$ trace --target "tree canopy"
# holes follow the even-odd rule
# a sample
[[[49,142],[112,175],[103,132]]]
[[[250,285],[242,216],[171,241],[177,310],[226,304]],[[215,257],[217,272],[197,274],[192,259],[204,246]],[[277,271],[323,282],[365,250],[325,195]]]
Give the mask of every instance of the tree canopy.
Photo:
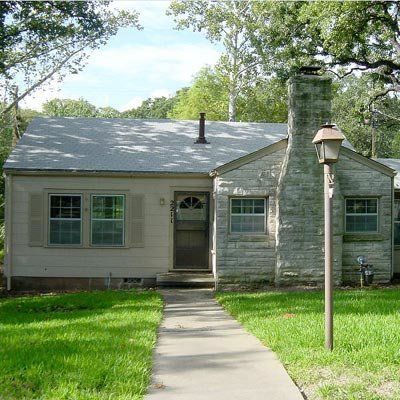
[[[162,119],[167,118],[169,114],[173,108],[177,100],[177,95],[169,97],[161,96],[163,97],[147,98],[146,100],[142,101],[141,105],[136,108],[129,110],[122,112],[123,117],[132,118],[147,119],[151,118],[158,119]]]
[[[335,90],[333,101],[333,120],[343,131],[346,135],[347,139],[353,144],[357,151],[369,157],[400,157],[400,121],[400,100],[397,95],[385,98],[381,98],[373,103],[373,107],[371,112],[371,98],[374,94],[382,90],[383,84],[366,75],[359,78],[354,76],[349,76],[340,81],[334,82]]]
[[[44,103],[42,107],[43,113],[48,116],[61,117],[94,117],[97,115],[97,111],[96,107],[87,101],[82,98],[77,100],[71,99],[59,99],[55,98]]]
[[[170,118],[181,119],[185,119],[194,120],[199,118],[199,113],[204,111],[207,115],[207,119],[214,120],[227,120],[228,112],[228,89],[222,76],[209,66],[201,69],[195,77],[193,83],[188,89],[179,91],[177,95],[177,100],[175,105],[169,114]]]
[[[226,82],[227,94],[228,120],[235,121],[237,117],[237,100],[244,89],[252,84],[256,78],[259,70],[259,58],[251,45],[249,32],[245,27],[253,18],[250,6],[251,0],[232,0],[218,1],[196,0],[173,0],[167,13],[173,16],[178,29],[186,29],[190,28],[195,31],[204,31],[208,39],[213,42],[218,42],[223,45],[224,51],[218,63],[217,67],[225,78]]]
[[[302,65],[319,64],[331,70],[339,66],[345,69],[345,73],[350,73],[356,70],[371,72],[383,78],[392,90],[399,90],[400,68],[400,54],[399,3],[395,1],[303,1],[301,2],[252,2],[252,12],[259,17],[256,22],[252,21],[246,26],[252,33],[252,43],[262,57],[269,70],[273,68],[287,76]]]
[[[96,0],[91,2],[43,1],[6,1],[0,2],[0,80],[8,96],[12,86],[18,81],[20,88],[20,95],[11,102],[17,102],[47,81],[56,76],[60,80],[66,73],[75,73],[81,70],[88,56],[88,51],[98,48],[106,43],[110,37],[116,34],[119,28],[131,26],[139,28],[137,12],[115,11],[110,10],[108,1]],[[7,112],[14,104],[10,104],[3,109],[3,113]],[[11,100],[6,96],[3,101]]]
[[[228,104],[229,90],[226,83],[228,78],[222,74],[218,69],[209,66],[200,70],[195,77],[192,85],[186,90],[178,92],[176,104],[169,115],[171,118],[182,119],[198,119],[200,112],[206,112],[207,119],[212,120],[227,120],[228,114]],[[285,122],[287,119],[287,88],[285,84],[276,79],[271,79],[263,80],[259,79],[256,84],[246,87],[237,98],[237,121],[266,122]]]

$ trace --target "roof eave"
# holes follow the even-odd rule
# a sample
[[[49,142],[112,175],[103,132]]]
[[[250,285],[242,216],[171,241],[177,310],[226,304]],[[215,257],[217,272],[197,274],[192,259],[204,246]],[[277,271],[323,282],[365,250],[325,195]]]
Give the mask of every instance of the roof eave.
[[[210,171],[209,175],[212,177],[223,174],[230,171],[238,168],[241,166],[265,156],[276,152],[287,147],[287,138],[278,141],[246,155],[227,163],[220,166]]]
[[[190,172],[168,171],[124,171],[112,170],[114,171],[94,170],[50,169],[37,169],[15,168],[6,168],[2,170],[6,175],[51,176],[86,176],[125,177],[168,177],[166,176],[200,178],[209,177],[209,172]]]
[[[346,147],[342,147],[340,152],[345,152],[343,153],[356,161],[357,161],[388,176],[392,177],[396,176],[397,172],[397,171],[379,162],[364,156],[355,151],[350,149]]]

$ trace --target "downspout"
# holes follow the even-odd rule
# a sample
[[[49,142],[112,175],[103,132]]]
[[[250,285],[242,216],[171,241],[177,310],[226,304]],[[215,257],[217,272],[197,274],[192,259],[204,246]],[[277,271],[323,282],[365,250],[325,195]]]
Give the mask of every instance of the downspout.
[[[4,253],[5,270],[7,274],[7,290],[10,291],[12,287],[11,288],[12,276],[12,214],[11,208],[12,202],[12,175],[8,175],[4,174],[5,180],[5,221],[4,219],[5,227]]]

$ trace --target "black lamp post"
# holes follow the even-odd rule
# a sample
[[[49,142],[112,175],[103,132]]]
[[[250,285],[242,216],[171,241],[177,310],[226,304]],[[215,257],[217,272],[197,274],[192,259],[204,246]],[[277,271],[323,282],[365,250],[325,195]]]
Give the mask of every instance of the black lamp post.
[[[339,152],[344,136],[338,128],[332,124],[324,124],[318,131],[313,140],[316,148],[318,159],[320,164],[324,164],[324,198],[325,220],[325,348],[331,351],[333,348],[333,254],[333,239],[332,216],[332,211],[334,178],[332,164],[338,162]]]

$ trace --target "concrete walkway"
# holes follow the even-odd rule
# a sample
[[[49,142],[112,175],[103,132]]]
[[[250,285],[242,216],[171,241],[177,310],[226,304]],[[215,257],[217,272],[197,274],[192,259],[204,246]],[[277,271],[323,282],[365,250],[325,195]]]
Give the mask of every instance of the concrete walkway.
[[[158,344],[156,348],[153,381],[145,400],[194,400],[205,399],[232,400],[236,399],[251,400],[303,400],[303,397],[273,352],[265,347],[253,336],[249,334],[215,302],[212,290],[202,289],[171,289],[162,291],[166,301],[165,316],[160,329]]]

